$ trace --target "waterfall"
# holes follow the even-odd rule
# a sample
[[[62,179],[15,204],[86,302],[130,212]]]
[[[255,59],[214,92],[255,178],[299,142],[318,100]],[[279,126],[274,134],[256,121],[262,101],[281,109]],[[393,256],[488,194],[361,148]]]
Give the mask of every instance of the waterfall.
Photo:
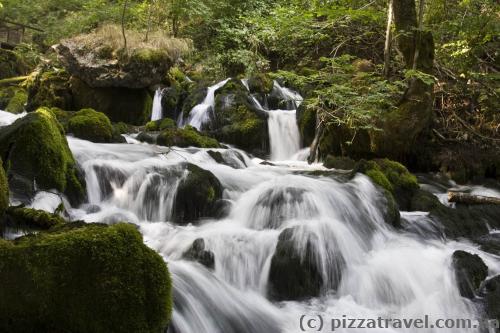
[[[298,321],[303,314],[319,314],[327,318],[339,318],[343,315],[356,318],[419,318],[427,314],[433,318],[476,318],[481,312],[475,303],[460,296],[451,262],[451,254],[458,249],[478,254],[489,266],[490,274],[498,274],[500,269],[499,259],[466,242],[444,242],[424,231],[426,213],[408,215],[416,230],[396,231],[383,220],[387,204],[383,195],[365,175],[358,175],[347,182],[341,173],[329,177],[313,176],[310,171],[320,171],[323,167],[295,161],[292,167],[283,162],[272,168],[254,163],[243,151],[232,149],[217,149],[224,159],[238,161],[227,165],[216,162],[206,149],[170,149],[153,145],[135,144],[97,144],[68,137],[70,147],[80,167],[85,171],[89,202],[78,208],[67,208],[73,219],[111,223],[127,221],[138,225],[146,243],[161,254],[169,264],[174,286],[174,311],[169,333],[223,333],[300,332]],[[213,173],[224,187],[224,199],[231,203],[227,216],[206,220],[198,225],[180,226],[171,222],[172,202],[178,183],[185,174],[183,166],[187,161]],[[292,228],[292,241],[300,256],[310,256],[322,280],[320,297],[304,301],[273,302],[268,296],[271,263],[281,233]],[[205,249],[214,254],[214,269],[210,270],[198,263],[186,260],[183,256],[196,239],[204,239]],[[277,123],[288,122],[291,111],[276,111]],[[53,207],[52,199],[42,196],[43,203],[33,203],[33,207]],[[428,329],[430,333],[457,332],[453,329]],[[415,328],[404,332],[420,332]],[[475,328],[468,331],[479,333]]]
[[[202,102],[194,107],[189,114],[189,117],[186,122],[181,125],[191,125],[201,131],[202,126],[207,123],[210,119],[210,114],[213,110],[215,106],[215,91],[225,85],[230,79],[229,78],[208,88],[206,97]]]
[[[296,111],[275,110],[268,112],[268,127],[270,140],[271,154],[271,160],[284,160],[289,159],[300,150],[300,135],[296,119]]]
[[[152,109],[151,120],[151,121],[155,121],[161,119],[162,119],[163,115],[162,104],[161,105],[162,93],[162,89],[158,88],[155,92]]]
[[[5,126],[7,126],[15,122],[16,120],[21,118],[28,114],[25,112],[19,114],[15,114],[8,112],[0,110],[0,127]]]

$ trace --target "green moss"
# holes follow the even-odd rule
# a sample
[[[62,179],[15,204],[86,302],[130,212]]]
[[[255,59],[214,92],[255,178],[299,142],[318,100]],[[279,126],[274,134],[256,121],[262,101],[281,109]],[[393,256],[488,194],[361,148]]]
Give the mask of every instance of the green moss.
[[[79,138],[95,142],[107,143],[112,141],[113,133],[113,127],[108,117],[104,113],[98,112],[92,109],[82,109],[74,114],[69,120],[68,125],[68,131]]]
[[[9,171],[25,178],[31,183],[36,182],[37,189],[55,189],[66,193],[73,202],[83,197],[84,193],[83,187],[78,180],[76,164],[65,138],[63,129],[52,112],[45,108],[41,108],[34,112],[30,113],[9,126],[2,128],[0,135],[0,153],[5,163],[9,163]]]
[[[33,74],[27,85],[28,95],[28,102],[26,108],[29,111],[33,111],[40,107],[57,107],[65,110],[69,110],[73,109],[73,101],[69,83],[70,76],[63,70],[57,70],[49,69]]]
[[[305,146],[311,145],[314,139],[316,132],[316,112],[314,108],[308,107],[308,102],[306,99],[299,107],[297,111],[297,119],[299,130],[303,139]]]
[[[160,256],[144,244],[141,236],[134,225],[120,224],[109,226],[90,224],[80,228],[63,228],[53,232],[43,232],[11,241],[0,241],[0,285],[0,317],[10,319],[0,321],[0,332],[92,332],[96,333],[121,332],[147,333],[164,331],[168,324],[172,313],[172,284],[166,264]]]
[[[145,129],[148,131],[157,131],[158,129],[158,122],[156,121],[152,121],[148,122],[145,126]]]
[[[402,164],[386,159],[375,159],[377,160],[366,161],[364,160],[360,161],[354,170],[354,172],[361,172],[367,175],[377,184],[392,194],[398,203],[400,209],[405,210],[409,210],[411,206],[411,202],[419,187],[416,177],[407,170]]]
[[[136,49],[130,57],[129,60],[130,63],[148,65],[161,63],[170,61],[168,54],[164,50],[160,49],[154,49],[145,48],[141,49]]]
[[[167,129],[161,132],[157,139],[157,144],[165,146],[189,147],[212,148],[216,148],[220,147],[219,143],[214,139],[203,135],[194,128],[190,126],[186,126],[185,128],[173,128]]]
[[[323,163],[325,167],[345,170],[349,170],[354,168],[355,166],[355,161],[351,159],[348,157],[339,157],[330,155],[329,154]]]
[[[114,132],[118,134],[123,134],[130,133],[131,131],[131,129],[129,125],[123,122],[117,122],[119,123],[114,123],[113,126]]]
[[[2,217],[5,211],[9,205],[9,189],[7,180],[5,172],[3,166],[2,160],[0,158],[0,217]]]
[[[6,210],[6,214],[5,218],[6,224],[11,227],[20,228],[40,229],[44,230],[52,228],[52,227],[64,224],[65,222],[63,218],[56,214],[52,214],[45,211],[27,208],[11,206]]]
[[[20,87],[14,86],[11,86],[0,89],[0,109],[8,112],[15,113],[15,114],[20,113],[24,111],[24,107],[27,101],[28,96],[26,90]]]
[[[159,130],[162,130],[174,128],[176,127],[176,124],[174,120],[169,118],[164,118],[166,119],[162,119],[159,124]]]
[[[272,91],[274,84],[273,80],[267,74],[263,73],[258,73],[249,78],[248,83],[249,89],[251,93],[269,94]]]

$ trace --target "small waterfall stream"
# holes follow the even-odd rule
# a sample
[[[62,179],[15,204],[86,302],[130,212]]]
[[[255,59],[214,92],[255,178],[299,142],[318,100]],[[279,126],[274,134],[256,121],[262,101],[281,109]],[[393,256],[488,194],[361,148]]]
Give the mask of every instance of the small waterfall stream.
[[[180,124],[181,126],[190,125],[194,127],[199,130],[201,130],[202,126],[208,122],[210,118],[210,113],[212,112],[215,105],[215,91],[225,85],[230,79],[230,77],[208,88],[207,94],[204,100],[199,104],[194,107],[189,114],[189,118],[185,121],[181,119]]]
[[[161,119],[163,116],[161,100],[162,98],[162,90],[163,89],[159,88],[155,91],[155,93],[153,101],[151,117],[151,121],[155,121]]]

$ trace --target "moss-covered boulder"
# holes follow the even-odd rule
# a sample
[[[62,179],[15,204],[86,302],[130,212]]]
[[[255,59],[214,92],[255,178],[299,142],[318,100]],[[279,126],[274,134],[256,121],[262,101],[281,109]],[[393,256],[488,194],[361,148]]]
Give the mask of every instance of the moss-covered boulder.
[[[268,293],[271,298],[278,301],[289,300],[299,300],[307,298],[319,296],[324,282],[320,271],[315,262],[312,250],[312,244],[307,243],[306,253],[302,254],[297,250],[293,237],[294,233],[294,228],[288,228],[281,232],[278,241],[275,252],[272,258],[271,263],[269,277],[269,286]]]
[[[304,146],[310,146],[314,139],[316,132],[316,111],[312,108],[308,107],[309,104],[307,100],[299,106],[296,112],[297,122],[298,126]]]
[[[264,73],[258,73],[253,75],[248,79],[248,86],[250,93],[255,94],[269,94],[271,93],[273,89],[274,83],[273,79],[269,77],[270,76]]]
[[[3,79],[26,74],[28,70],[28,66],[24,62],[15,52],[8,50],[4,49],[0,49],[0,79]]]
[[[207,136],[203,135],[194,128],[195,127],[187,126],[184,128],[169,128],[162,131],[158,136],[156,140],[158,145],[166,146],[189,147],[212,148],[219,148],[220,146],[217,140]]]
[[[27,103],[28,96],[25,89],[17,86],[11,86],[0,89],[0,109],[9,112],[17,114],[23,112],[25,108],[25,104]]]
[[[63,70],[51,68],[41,68],[32,74],[31,75],[27,82],[28,100],[26,107],[27,111],[33,111],[40,107],[56,107],[65,110],[69,110],[73,109],[73,101],[69,83],[69,75]]]
[[[2,160],[0,158],[0,218],[1,218],[9,205],[9,189],[7,180]]]
[[[82,109],[74,114],[68,121],[68,132],[79,138],[99,143],[107,143],[112,142],[113,136],[113,128],[110,120],[104,113],[98,112],[92,109]]]
[[[329,155],[325,160],[323,164],[327,168],[331,168],[345,170],[349,170],[353,169],[356,165],[356,162],[352,159],[348,157],[341,157]]]
[[[367,161],[361,160],[353,171],[354,173],[359,172],[363,173],[370,177],[373,182],[386,190],[393,195],[396,200],[400,210],[408,210],[411,204],[411,200],[413,196],[419,188],[417,178],[406,169],[406,167],[399,163],[388,159],[377,159],[375,160]]]
[[[269,150],[268,144],[269,138],[267,122],[267,113],[258,109],[252,104],[249,93],[240,80],[231,79],[222,87],[215,92],[216,97],[215,102],[214,119],[210,122],[209,129],[219,141],[226,143],[233,144],[254,154],[262,156],[267,154]]]
[[[473,299],[481,284],[486,278],[488,275],[488,268],[483,261],[478,255],[474,255],[464,251],[459,250],[454,252],[452,256],[452,263],[455,270],[456,279],[461,296]]]
[[[70,81],[70,87],[73,98],[74,109],[78,110],[81,109],[90,108],[105,114],[114,122],[122,122],[134,125],[143,125],[150,119],[152,106],[152,99],[151,95],[147,89],[137,89],[114,87],[92,88],[84,82],[76,77],[72,77]]]
[[[26,179],[25,185],[31,187],[25,191],[34,193],[36,183],[36,189],[55,189],[66,194],[73,203],[79,202],[84,196],[85,192],[82,183],[79,179],[76,163],[68,146],[63,129],[52,112],[45,108],[41,108],[14,122],[9,126],[3,128],[0,132],[0,154],[8,168],[9,180],[11,176]]]
[[[44,232],[20,238],[14,241],[0,240],[0,304],[0,332],[92,332],[96,333],[119,332],[155,333],[164,332],[170,320],[172,309],[172,286],[167,266],[161,257],[143,243],[141,235],[133,225],[119,224],[112,226],[90,224],[79,228],[64,228],[51,232]]]
[[[218,179],[210,172],[192,164],[187,164],[186,170],[188,173],[180,182],[177,191],[173,207],[173,218],[176,223],[182,224],[186,224],[190,222],[195,222],[201,218],[208,218],[216,216],[218,212],[218,203],[222,197],[223,188]]]
[[[205,242],[203,238],[197,238],[193,243],[189,249],[183,254],[183,258],[187,260],[199,262],[201,264],[210,269],[214,269],[215,263],[214,254],[212,251],[206,250]]]
[[[148,131],[162,131],[167,129],[171,129],[176,127],[176,124],[174,120],[170,118],[166,118],[155,121],[151,121],[146,124],[145,129]]]

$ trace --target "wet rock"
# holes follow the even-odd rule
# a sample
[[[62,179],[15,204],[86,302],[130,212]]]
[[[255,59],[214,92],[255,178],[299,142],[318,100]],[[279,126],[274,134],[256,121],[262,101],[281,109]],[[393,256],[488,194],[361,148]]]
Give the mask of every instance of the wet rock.
[[[158,133],[144,132],[142,132],[138,134],[136,138],[138,141],[145,142],[151,144],[155,144],[157,139]]]
[[[0,272],[0,318],[7,319],[0,321],[0,331],[5,332],[164,332],[169,323],[172,311],[172,288],[171,279],[165,262],[155,251],[144,245],[141,235],[133,225],[121,224],[110,226],[98,224],[75,224],[71,223],[66,226],[19,238],[14,241],[0,240]]]
[[[487,281],[486,281],[485,285],[482,291],[485,299],[485,308],[489,319],[495,319],[500,321],[500,275],[499,275]]]
[[[274,82],[267,74],[263,73],[257,73],[259,74],[255,74],[248,79],[248,86],[250,93],[255,94],[270,94],[272,91],[274,86]]]
[[[205,242],[203,238],[197,238],[193,243],[189,249],[182,255],[184,259],[198,262],[206,267],[210,269],[214,269],[215,263],[214,256],[213,252],[205,249]]]
[[[483,251],[491,253],[500,256],[500,233],[489,233],[485,235],[475,239],[476,243],[480,244],[480,249]]]
[[[280,234],[275,253],[272,258],[269,276],[269,288],[268,293],[271,298],[278,301],[289,300],[299,300],[311,297],[319,296],[324,281],[320,272],[314,261],[314,257],[311,243],[307,243],[306,253],[302,254],[298,252],[293,240],[294,228],[287,228]]]
[[[28,96],[26,108],[27,111],[33,111],[40,107],[56,107],[65,110],[74,110],[73,96],[70,87],[70,76],[65,70],[43,67],[32,73],[27,82],[27,88]]]
[[[216,216],[217,212],[217,203],[222,197],[223,188],[218,179],[210,172],[192,164],[187,164],[186,168],[189,173],[179,184],[173,207],[173,220],[179,224],[186,224],[191,222],[195,222],[201,218],[208,218]]]
[[[316,132],[316,111],[312,108],[307,108],[308,103],[305,100],[297,109],[296,114],[297,122],[298,126],[304,146],[310,146],[314,139]]]
[[[5,211],[9,205],[9,187],[4,168],[3,167],[3,163],[1,158],[0,160],[0,218],[2,217]]]
[[[271,166],[277,166],[273,163],[268,161],[263,161],[258,164],[262,165]]]
[[[49,109],[41,108],[14,122],[11,126],[3,127],[0,133],[0,153],[5,163],[10,165],[8,173],[19,176],[15,178],[28,180],[24,184],[30,185],[36,183],[38,190],[50,190],[54,189],[66,194],[73,203],[79,203],[85,197],[84,185],[80,174],[65,137],[63,129]],[[34,192],[34,187],[23,190],[23,192]]]
[[[452,260],[458,286],[461,296],[472,299],[475,295],[481,284],[485,280],[488,275],[488,268],[483,261],[478,255],[474,255],[464,251],[455,251],[452,256]]]
[[[354,168],[356,164],[356,162],[352,159],[348,157],[335,156],[330,155],[325,159],[324,164],[325,168],[331,168],[345,170],[350,170]]]

